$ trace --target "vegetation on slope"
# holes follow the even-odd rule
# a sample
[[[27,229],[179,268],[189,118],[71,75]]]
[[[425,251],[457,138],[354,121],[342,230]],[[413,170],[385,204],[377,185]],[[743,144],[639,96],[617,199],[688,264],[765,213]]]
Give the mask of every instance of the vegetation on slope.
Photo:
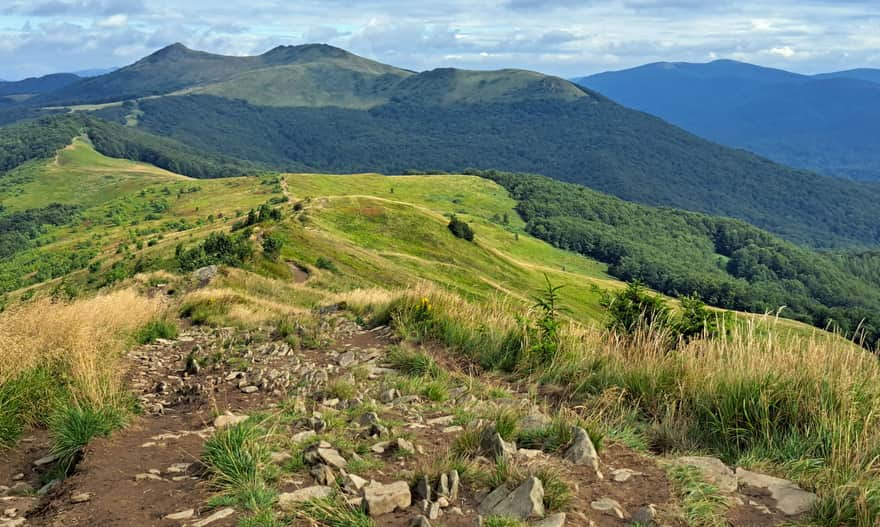
[[[880,339],[880,289],[866,272],[865,267],[876,269],[876,261],[862,260],[862,270],[855,272],[839,259],[790,244],[740,221],[630,203],[574,185],[555,181],[539,176],[488,171],[477,173],[503,185],[518,202],[517,210],[526,222],[528,232],[559,247],[577,252],[609,264],[609,273],[625,281],[639,280],[662,292],[675,296],[696,294],[712,305],[757,313],[782,311],[783,315],[801,320],[821,328],[831,328],[866,344],[873,349]]]
[[[742,151],[737,151],[704,141],[651,116],[624,108],[598,96],[581,98],[573,102],[533,100],[526,103],[428,104],[417,101],[392,102],[366,111],[340,108],[288,108],[262,107],[218,97],[182,96],[140,101],[139,127],[206,151],[261,162],[280,169],[347,173],[373,171],[393,174],[412,169],[462,170],[469,167],[533,172],[576,183],[632,201],[735,217],[797,242],[821,247],[878,243],[880,236],[872,209],[880,197],[880,185],[839,180],[786,168]],[[108,118],[123,122],[127,111],[119,107],[98,112]]]

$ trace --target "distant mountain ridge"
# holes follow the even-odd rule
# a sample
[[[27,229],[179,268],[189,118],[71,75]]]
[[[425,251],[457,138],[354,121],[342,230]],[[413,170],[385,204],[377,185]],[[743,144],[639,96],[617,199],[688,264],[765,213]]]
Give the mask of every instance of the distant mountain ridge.
[[[46,93],[58,90],[78,81],[82,78],[78,75],[69,73],[59,73],[36,77],[29,78],[18,81],[0,81],[0,97],[14,95],[32,95]]]
[[[649,115],[628,109],[593,91],[560,78],[522,70],[474,71],[444,68],[418,73],[384,64],[326,45],[281,46],[252,57],[231,57],[196,51],[176,43],[109,74],[84,80],[0,110],[0,123],[74,109],[179,143],[184,149],[246,161],[271,169],[306,172],[379,172],[393,174],[414,170],[461,171],[468,168],[532,172],[583,185],[628,200],[738,218],[797,242],[819,247],[861,246],[880,244],[880,223],[873,211],[880,198],[880,185],[838,180],[787,168],[743,151],[716,145]],[[118,146],[120,155],[140,150],[136,142]],[[226,172],[203,167],[199,177],[217,177]]]
[[[595,90],[629,107],[651,113],[701,136],[730,146],[744,148],[788,165],[820,171],[828,175],[858,179],[880,180],[880,70],[860,69],[809,76],[727,60],[704,63],[654,63],[626,70],[602,73],[575,79],[578,84]]]

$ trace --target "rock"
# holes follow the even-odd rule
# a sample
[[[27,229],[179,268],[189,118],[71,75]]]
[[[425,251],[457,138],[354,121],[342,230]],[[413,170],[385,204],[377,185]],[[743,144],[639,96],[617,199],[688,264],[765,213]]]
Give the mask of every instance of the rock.
[[[448,475],[444,473],[439,476],[436,487],[436,492],[438,496],[445,497],[449,495],[449,482]]]
[[[718,458],[706,456],[685,456],[677,458],[677,463],[684,465],[692,466],[700,470],[705,481],[719,488],[722,492],[729,493],[735,492],[738,486],[736,474]]]
[[[564,452],[564,458],[570,462],[577,465],[586,465],[592,468],[599,475],[599,460],[598,455],[588,433],[582,427],[575,427],[573,430],[574,434],[572,445]]]
[[[532,527],[564,527],[566,520],[566,513],[557,513],[552,515],[551,515],[542,520],[532,524]]]
[[[441,508],[438,502],[427,502],[427,515],[429,519],[435,520],[439,518],[441,513]]]
[[[544,495],[543,485],[539,479],[535,477],[531,477],[498,503],[492,510],[492,514],[500,516],[507,516],[517,518],[522,520],[543,518],[545,512],[543,503]]]
[[[290,439],[294,444],[300,444],[313,437],[316,436],[316,432],[313,430],[309,430],[300,432],[293,435]]]
[[[424,515],[420,515],[413,518],[410,522],[409,527],[431,527],[429,520]]]
[[[464,427],[459,425],[452,425],[454,426],[450,426],[443,428],[442,432],[447,434],[460,432],[464,430]]]
[[[44,485],[37,491],[37,495],[42,496],[46,495],[50,492],[62,482],[58,479],[53,479]]]
[[[381,424],[378,415],[374,412],[367,412],[359,417],[358,422],[361,426],[368,427]]]
[[[166,468],[166,473],[175,474],[182,474],[186,472],[191,467],[192,463],[175,463]]]
[[[192,527],[203,527],[208,525],[214,522],[228,517],[234,514],[235,510],[232,508],[225,508],[215,512],[209,516],[192,524]]]
[[[90,493],[78,493],[70,496],[70,502],[75,504],[87,502],[91,500],[92,494]]]
[[[344,488],[352,492],[359,492],[368,482],[363,478],[354,474],[347,474],[344,479]]]
[[[362,491],[365,507],[369,515],[374,517],[389,513],[398,509],[402,510],[408,508],[411,504],[411,493],[408,483],[404,481],[398,481],[385,485],[375,482],[364,487]]]
[[[480,445],[482,451],[488,455],[497,458],[510,459],[516,452],[516,448],[515,444],[504,441],[500,434],[496,430],[494,424],[486,427],[483,432]]]
[[[58,458],[57,454],[50,454],[45,456],[34,461],[33,464],[36,467],[41,467],[55,462]]]
[[[347,464],[346,460],[341,456],[337,450],[330,448],[318,448],[317,453],[320,458],[325,464],[338,468],[344,468]]]
[[[328,466],[324,464],[318,464],[311,468],[310,473],[318,485],[331,486],[334,484],[336,479],[333,470]]]
[[[0,527],[24,527],[26,520],[24,517],[17,518],[8,520],[4,520],[0,523]]]
[[[631,469],[624,468],[612,471],[612,479],[616,482],[624,482],[628,481],[632,477],[638,475],[642,475],[642,473],[631,470]]]
[[[396,389],[390,389],[383,391],[380,395],[380,401],[387,404],[392,402],[400,396],[400,392]]]
[[[412,442],[402,438],[397,438],[393,444],[395,450],[399,453],[405,455],[413,455],[416,451],[415,447]]]
[[[4,510],[3,515],[7,517],[8,518],[13,518],[17,516],[18,514],[18,509],[13,507],[14,508],[8,508]]]
[[[414,497],[419,500],[424,500],[431,501],[432,499],[431,483],[427,475],[422,475],[424,476],[419,477],[414,488]]]
[[[294,512],[298,504],[306,501],[328,497],[333,493],[333,489],[328,486],[323,486],[318,485],[303,488],[292,492],[279,494],[278,499],[278,504],[281,509],[286,512]]]
[[[591,502],[591,508],[595,510],[609,514],[622,520],[626,517],[626,514],[618,501],[607,497],[596,501]]]
[[[510,489],[505,485],[501,485],[488,494],[481,502],[478,508],[479,515],[488,516],[496,506],[510,494]]]
[[[341,354],[338,358],[337,362],[339,366],[345,368],[350,366],[356,364],[357,360],[355,354],[349,351]]]
[[[210,265],[198,269],[193,272],[192,276],[195,281],[199,282],[202,286],[206,285],[216,276],[218,269],[216,265]]]
[[[275,464],[282,464],[289,460],[293,457],[290,453],[286,452],[271,452],[270,455],[270,461]]]
[[[135,475],[135,481],[139,481],[152,480],[160,481],[163,479],[159,475],[151,473],[140,473]]]
[[[247,394],[251,394],[256,392],[260,390],[259,389],[258,387],[253,385],[249,385],[249,386],[242,387],[240,390],[241,392]]]
[[[550,417],[538,411],[533,411],[526,415],[520,418],[518,422],[518,428],[522,430],[530,430],[541,429],[551,421]]]
[[[449,499],[454,502],[458,499],[460,488],[460,477],[458,471],[454,469],[448,473],[449,483]]]
[[[436,426],[442,426],[451,425],[455,419],[455,415],[446,415],[448,416],[443,416],[430,419],[429,418],[426,422],[427,425]]]
[[[227,413],[216,417],[213,422],[213,426],[217,429],[221,429],[241,423],[248,419],[248,415],[238,415],[230,413]]]
[[[632,520],[633,522],[643,526],[649,526],[654,524],[657,512],[656,507],[652,504],[641,507],[632,515]]]
[[[195,515],[195,509],[187,509],[178,512],[169,514],[164,517],[164,519],[173,520],[187,520],[191,518]]]
[[[817,499],[815,494],[805,491],[793,482],[783,479],[749,471],[738,467],[735,474],[739,484],[768,490],[770,495],[776,502],[775,508],[789,516],[798,516],[809,511]]]

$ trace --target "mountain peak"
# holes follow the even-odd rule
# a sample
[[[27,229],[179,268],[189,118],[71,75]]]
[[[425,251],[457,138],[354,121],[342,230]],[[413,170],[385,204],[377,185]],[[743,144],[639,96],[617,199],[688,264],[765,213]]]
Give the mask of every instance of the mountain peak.
[[[145,61],[166,60],[174,60],[198,53],[179,42],[177,42],[162,48],[141,60]]]
[[[312,60],[331,58],[343,58],[352,56],[352,54],[343,49],[326,44],[316,43],[299,45],[280,45],[264,53],[261,57],[269,62],[276,62]]]

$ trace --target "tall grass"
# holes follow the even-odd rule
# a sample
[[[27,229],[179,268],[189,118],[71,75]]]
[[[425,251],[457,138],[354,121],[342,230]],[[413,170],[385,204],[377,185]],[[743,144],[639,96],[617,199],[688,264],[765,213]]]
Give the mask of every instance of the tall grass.
[[[45,425],[55,409],[66,402],[75,401],[80,407],[98,410],[108,406],[117,407],[125,401],[120,395],[122,369],[118,367],[120,355],[129,344],[134,331],[156,316],[160,309],[160,303],[140,296],[132,290],[121,290],[68,303],[55,303],[49,300],[38,300],[0,313],[0,446],[10,444],[28,425]]]
[[[820,493],[815,519],[827,525],[849,524],[868,527],[880,514],[880,408],[880,366],[876,357],[844,340],[816,332],[804,336],[750,319],[735,325],[725,338],[691,340],[670,351],[666,335],[645,329],[625,338],[602,328],[565,323],[560,328],[558,349],[554,356],[539,362],[528,355],[530,333],[526,327],[536,314],[517,314],[505,303],[471,304],[449,293],[430,287],[398,293],[381,306],[373,293],[361,304],[357,294],[348,294],[348,306],[380,323],[391,322],[404,337],[419,341],[436,340],[486,368],[515,372],[537,382],[559,386],[562,397],[581,404],[613,391],[644,423],[678,430],[665,438],[667,449],[697,448],[714,451],[731,464],[760,462]],[[423,308],[426,302],[432,307],[428,315]]]

